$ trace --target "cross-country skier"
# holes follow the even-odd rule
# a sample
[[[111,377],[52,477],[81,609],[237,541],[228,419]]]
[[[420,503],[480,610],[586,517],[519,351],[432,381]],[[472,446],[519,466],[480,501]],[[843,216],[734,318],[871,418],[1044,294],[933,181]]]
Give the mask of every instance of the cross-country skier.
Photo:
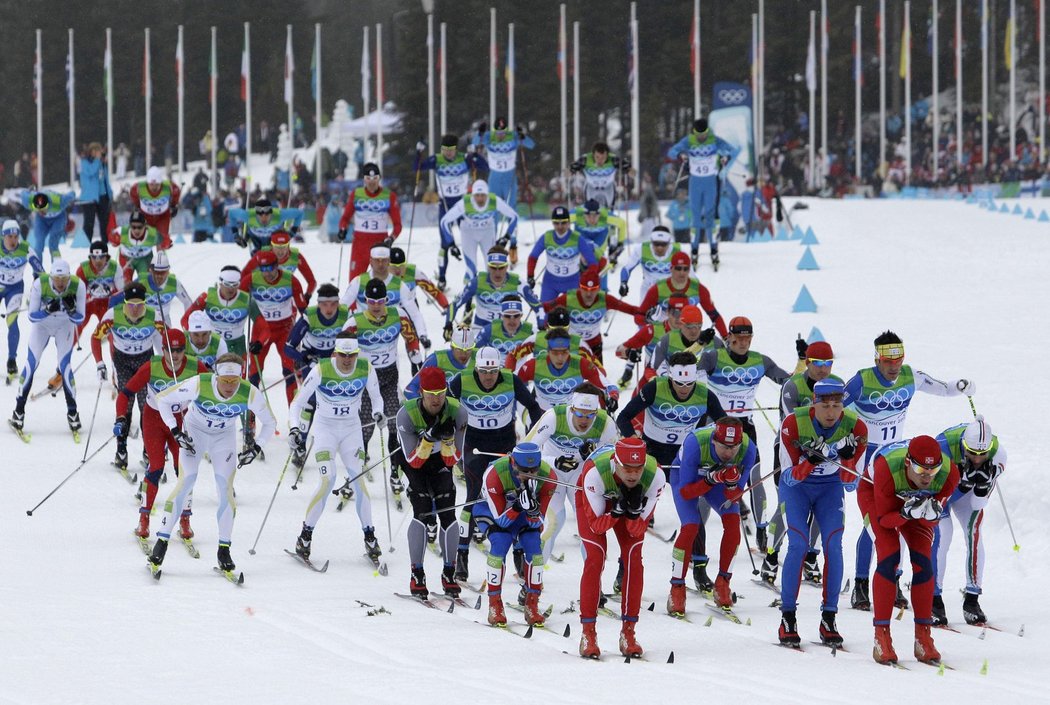
[[[571,173],[582,175],[584,182],[584,201],[595,200],[601,206],[612,209],[616,203],[618,178],[622,173],[630,171],[630,166],[623,158],[611,153],[608,145],[604,142],[596,142],[592,147],[592,152],[583,155],[570,165]]]
[[[130,216],[128,225],[114,229],[109,235],[109,244],[119,248],[119,262],[123,272],[124,282],[130,282],[133,277],[141,281],[148,276],[148,267],[152,260],[155,248],[159,249],[162,235],[152,226],[147,224],[146,216],[141,211],[133,211]]]
[[[483,146],[489,167],[489,186],[492,193],[501,198],[513,208],[517,205],[517,157],[520,150],[525,149],[531,150],[535,148],[535,142],[528,134],[524,125],[519,124],[516,129],[511,129],[505,117],[497,117],[491,131],[487,131],[485,123],[481,124],[474,139],[474,144]]]
[[[277,232],[288,232],[291,238],[298,234],[304,213],[301,209],[274,207],[268,198],[259,198],[250,211],[242,208],[231,208],[226,215],[235,242],[242,247],[250,246],[253,254],[274,244],[273,237]],[[279,256],[279,260],[284,263],[284,258]],[[291,240],[285,240],[286,244]]]
[[[30,210],[34,214],[33,225],[30,235],[31,248],[39,261],[43,263],[43,253],[46,245],[53,262],[62,256],[57,245],[65,237],[69,213],[75,201],[75,194],[71,191],[62,195],[52,190],[32,191],[26,190],[22,195],[21,202],[23,207]]]
[[[8,385],[12,382],[18,371],[16,359],[20,337],[18,322],[24,291],[24,266],[29,265],[35,279],[43,271],[40,261],[36,254],[31,252],[28,244],[21,236],[21,228],[15,220],[4,220],[0,233],[2,233],[0,248],[0,295],[5,307],[5,316],[8,328],[8,354],[7,365]]]
[[[553,209],[551,219],[554,228],[546,232],[537,240],[528,258],[527,271],[527,279],[530,289],[534,289],[536,282],[536,267],[540,256],[545,254],[546,260],[540,299],[544,301],[550,301],[560,294],[578,287],[581,269],[596,265],[598,261],[592,243],[577,232],[570,230],[570,218],[568,210],[562,206],[558,206]]]
[[[486,254],[499,243],[501,247],[509,245],[510,263],[517,264],[517,242],[515,231],[518,219],[517,213],[502,199],[490,193],[487,183],[481,178],[472,183],[470,194],[456,203],[441,217],[440,224],[442,243],[449,243],[450,248],[456,244],[450,227],[458,221],[463,254],[467,270],[464,277],[470,280],[478,275],[478,262],[483,261]],[[497,238],[501,217],[507,222],[506,230]],[[444,280],[446,257],[439,272],[439,283]]]
[[[400,235],[402,228],[400,209],[396,193],[381,185],[380,167],[373,163],[367,163],[361,169],[364,185],[356,188],[349,196],[339,223],[339,236],[342,241],[346,241],[351,221],[354,227],[348,276],[349,282],[367,269],[370,252],[374,246],[384,242],[388,247]]]
[[[134,209],[144,214],[147,225],[157,230],[161,238],[158,248],[162,250],[171,248],[170,228],[171,220],[177,214],[181,192],[177,183],[164,178],[164,171],[159,166],[151,166],[147,171],[145,180],[139,182],[132,187],[130,195]]]

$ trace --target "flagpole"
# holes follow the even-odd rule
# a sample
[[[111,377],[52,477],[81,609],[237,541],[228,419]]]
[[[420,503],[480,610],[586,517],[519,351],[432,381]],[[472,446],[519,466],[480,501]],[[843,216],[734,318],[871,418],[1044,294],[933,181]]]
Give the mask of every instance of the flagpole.
[[[757,112],[758,108],[757,102],[759,89],[758,84],[758,13],[751,13],[751,20],[750,73],[751,89],[753,98],[752,133],[751,137],[756,156],[755,164],[756,174],[760,172],[760,161],[757,157],[758,135],[759,129]]]
[[[910,184],[912,164],[911,117],[911,44],[910,21],[910,0],[904,0],[904,45],[901,50],[905,55],[905,108],[904,112],[906,153],[905,176],[905,183]]]
[[[105,75],[106,84],[105,89],[106,93],[107,117],[107,145],[106,149],[107,153],[107,172],[111,179],[114,173],[113,142],[113,97],[112,74],[112,47],[111,28],[106,28],[106,35],[106,77]]]
[[[440,107],[440,117],[439,122],[441,135],[447,134],[447,76],[446,35],[446,22],[441,22],[439,29],[439,56],[440,60],[439,83]],[[432,150],[435,145],[431,145]]]
[[[489,124],[494,126],[496,118],[496,106],[497,102],[496,93],[498,56],[497,51],[497,33],[496,29],[497,11],[493,6],[490,10],[490,34],[489,57],[489,83],[490,90],[489,113]]]
[[[855,176],[859,183],[861,177],[862,161],[861,157],[862,147],[861,83],[862,79],[862,62],[861,5],[856,5],[855,10],[855,54],[854,58],[855,92]]]
[[[955,61],[956,95],[956,164],[961,167],[963,162],[963,128],[962,95],[963,91],[962,82],[962,0],[956,0],[955,29]]]
[[[291,143],[294,150],[295,144],[295,138],[294,111],[293,107],[294,103],[294,66],[292,48],[292,24],[286,25],[286,53],[287,93],[286,97],[287,109],[287,117],[288,133],[291,138]]]
[[[827,120],[827,86],[828,36],[827,32],[828,26],[827,0],[821,0],[820,30],[821,34],[821,57],[820,61],[821,75],[820,95],[821,105],[821,140],[820,173],[821,178],[819,183],[821,187],[825,185],[828,155]]]
[[[371,161],[368,157],[369,139],[370,141],[370,127],[368,118],[371,98],[369,89],[371,52],[369,46],[369,26],[364,26],[363,31],[362,58],[362,87],[361,91],[362,103],[362,114],[364,118],[365,133],[362,153],[365,162]]]
[[[376,134],[376,146],[377,164],[382,172],[383,148],[383,127],[382,123],[384,112],[383,77],[382,48],[382,24],[375,24],[375,63],[376,67],[375,86],[375,93],[377,117]]]
[[[1009,34],[1007,48],[1009,55],[1009,89],[1010,93],[1009,104],[1009,132],[1010,160],[1016,160],[1016,52],[1015,48],[1016,42],[1016,0],[1010,0],[1008,30]]]
[[[810,11],[810,41],[807,58],[807,87],[809,95],[809,141],[808,148],[810,189],[816,189],[817,185],[816,160],[816,87],[815,80],[810,81],[808,61],[811,57],[815,65],[816,17],[816,11]]]
[[[1046,158],[1045,132],[1046,124],[1046,93],[1045,70],[1046,65],[1045,56],[1045,0],[1039,0],[1038,19],[1039,43],[1039,132],[1038,163],[1043,164]]]
[[[320,23],[315,23],[315,72],[313,77],[315,93],[315,119],[316,123],[315,152],[315,180],[318,196],[322,191],[322,150],[321,146],[322,128],[322,88],[321,27]]]
[[[638,176],[634,180],[634,194],[639,196],[642,167],[642,162],[640,150],[640,54],[637,13],[637,2],[631,2],[631,26],[633,55],[632,68],[634,76],[631,106],[631,127],[632,136],[631,140],[632,166]],[[625,198],[625,208],[629,199]]]
[[[566,28],[566,6],[563,2],[560,6],[560,15],[558,41],[558,59],[560,63],[560,140],[560,175],[564,176],[567,172],[568,164],[567,159],[568,137],[567,79],[566,52],[567,47]]]
[[[939,109],[939,53],[939,40],[938,27],[939,21],[938,0],[932,0],[931,16],[932,52],[931,58],[932,62],[932,155],[931,176],[935,185],[939,180],[939,134],[940,130]]]
[[[144,59],[143,68],[144,72],[145,124],[145,166],[147,171],[152,164],[151,92],[152,94],[151,78],[150,29],[145,27],[144,50]]]
[[[693,52],[692,62],[693,74],[694,104],[694,119],[699,118],[701,111],[701,84],[700,61],[700,0],[694,0],[694,14],[692,26]]]
[[[69,109],[69,178],[70,190],[74,188],[76,166],[75,125],[75,78],[74,55],[74,31],[71,27],[68,31],[68,82],[67,93]]]
[[[217,28],[212,25],[211,30],[210,78],[211,114],[211,184],[213,197],[218,194],[219,186],[217,164],[217,144],[218,140],[217,119],[217,89],[218,85],[217,60]]]
[[[509,23],[508,28],[508,70],[507,90],[508,100],[508,125],[515,125],[515,89],[516,77],[515,73],[516,69],[515,62],[514,23]]]
[[[758,52],[757,56],[758,66],[758,126],[756,146],[757,162],[761,164],[764,147],[764,24],[764,0],[758,0],[758,42],[757,46]],[[761,179],[762,170],[760,167],[758,171]]]
[[[573,140],[572,154],[574,158],[580,154],[580,72],[579,61],[580,39],[580,25],[579,21],[574,21],[573,26],[573,45],[572,66],[573,88]]]
[[[245,74],[246,83],[245,98],[245,117],[246,121],[244,161],[245,169],[245,203],[250,198],[251,186],[250,158],[252,143],[251,96],[251,70],[250,47],[250,24],[245,21],[244,26],[245,54],[246,59]]]
[[[982,88],[981,107],[982,166],[986,167],[988,163],[988,84],[988,0],[981,0],[981,40],[982,62],[982,75],[981,84]]]
[[[886,160],[886,65],[886,15],[885,0],[879,0],[878,44],[879,62],[879,153],[876,165],[879,169]]]
[[[42,54],[41,29],[36,29],[36,52],[34,70],[34,75],[36,91],[37,125],[37,184],[41,189],[43,185],[43,166],[44,162],[43,145],[43,113],[42,109],[43,99],[42,66]]]
[[[428,105],[428,139],[427,143],[432,150],[435,145],[435,93],[434,38],[434,16],[430,12],[427,16],[427,40],[428,74],[427,83]],[[428,176],[431,187],[433,186],[433,170],[428,170]]]
[[[184,173],[184,66],[183,37],[183,25],[179,25],[177,41],[178,43],[177,90],[178,96],[178,169],[180,176]]]

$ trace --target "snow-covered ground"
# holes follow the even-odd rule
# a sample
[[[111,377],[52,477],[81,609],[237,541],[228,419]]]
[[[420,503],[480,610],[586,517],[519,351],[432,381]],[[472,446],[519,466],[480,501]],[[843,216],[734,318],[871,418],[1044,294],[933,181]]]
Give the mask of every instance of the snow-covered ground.
[[[911,660],[911,616],[892,624],[898,652],[911,671],[880,668],[871,661],[871,614],[851,611],[844,595],[839,625],[850,653],[833,654],[807,642],[817,638],[820,592],[803,585],[798,618],[807,653],[792,653],[774,646],[780,612],[767,606],[774,594],[750,583],[751,563],[743,550],[736,556],[733,588],[742,596],[736,611],[751,624],[742,627],[717,618],[707,627],[701,598],[690,594],[691,624],[664,615],[671,546],[647,537],[645,599],[638,634],[651,662],[625,665],[617,655],[618,622],[599,616],[599,643],[607,658],[599,664],[578,659],[578,615],[561,613],[577,595],[582,562],[571,524],[555,549],[567,558],[548,567],[542,604],[554,604],[553,628],[573,625],[570,638],[540,631],[529,641],[473,623],[485,612],[428,610],[393,596],[408,589],[407,512],[392,511],[393,546],[389,546],[381,472],[370,487],[374,515],[391,573],[377,577],[362,554],[361,530],[352,506],[337,514],[332,503],[315,532],[314,555],[332,562],[327,574],[312,574],[282,553],[293,545],[315,482],[312,465],[297,493],[286,476],[254,557],[249,554],[287,453],[285,432],[267,447],[267,459],[239,471],[233,554],[247,581],[238,589],[214,575],[215,488],[204,466],[194,495],[199,561],[172,545],[161,582],[153,582],[131,533],[138,516],[132,489],[110,465],[112,445],[88,464],[30,518],[25,513],[77,466],[85,448],[74,445],[64,425],[62,397],[29,402],[26,423],[30,446],[0,429],[8,485],[0,497],[0,703],[140,703],[158,697],[185,703],[228,702],[547,702],[679,702],[699,697],[724,701],[828,702],[1047,701],[1044,671],[1050,666],[1050,615],[1044,593],[1050,573],[1039,533],[1050,494],[1041,463],[1048,451],[1040,399],[1049,398],[1050,381],[1035,368],[1022,376],[1029,392],[1018,399],[1012,359],[1033,366],[1050,342],[1043,303],[1050,298],[1050,226],[956,202],[809,201],[810,210],[792,212],[795,223],[815,229],[820,272],[797,272],[798,242],[722,245],[722,271],[700,270],[723,316],[748,315],[757,327],[753,346],[789,368],[794,364],[794,337],[817,326],[836,349],[836,372],[845,377],[872,362],[872,338],[889,327],[904,337],[910,364],[942,378],[968,377],[978,382],[977,405],[1010,452],[1011,464],[1001,484],[1022,551],[1015,553],[1001,505],[994,499],[983,526],[988,553],[982,605],[1002,633],[961,626],[962,633],[935,632],[944,659],[956,669],[942,675]],[[244,262],[244,251],[232,245],[178,245],[171,253],[174,270],[193,294],[211,284],[222,264]],[[932,433],[971,417],[966,399],[920,396],[911,407],[907,433]],[[964,545],[957,532],[944,590],[950,619],[960,623]],[[338,246],[312,243],[302,247],[320,282],[334,279],[340,262]],[[416,228],[409,258],[428,272],[436,266],[436,230]],[[99,388],[90,362],[78,372],[80,412],[87,426]],[[107,438],[115,412],[106,383],[91,438],[92,449]],[[846,573],[850,577],[860,514],[847,494]],[[793,314],[790,307],[804,282],[820,307],[818,314]],[[671,502],[665,497],[657,511],[657,528],[666,535],[678,526]],[[612,323],[608,346],[634,332],[626,316]],[[433,339],[440,343],[440,318],[434,306],[422,306]],[[287,407],[280,386],[269,394],[283,430]],[[7,416],[14,404],[14,387],[0,388],[0,412]],[[772,430],[758,417],[762,454],[770,454]],[[49,348],[36,379],[40,389],[55,361]],[[765,381],[757,398],[775,404],[777,388]],[[438,585],[439,560],[427,553],[428,577]],[[482,579],[482,556],[471,555],[472,582]],[[610,376],[619,377],[624,362],[607,357]],[[271,357],[265,379],[278,380],[279,364]],[[530,225],[522,223],[522,249],[531,241]],[[713,524],[707,541],[715,547],[721,530]],[[87,251],[66,250],[74,266]],[[504,595],[511,602],[517,590],[511,579]],[[608,590],[615,568],[611,560],[604,579]],[[364,603],[389,612],[374,617]],[[463,272],[454,261],[449,281]],[[630,299],[639,296],[636,272]]]

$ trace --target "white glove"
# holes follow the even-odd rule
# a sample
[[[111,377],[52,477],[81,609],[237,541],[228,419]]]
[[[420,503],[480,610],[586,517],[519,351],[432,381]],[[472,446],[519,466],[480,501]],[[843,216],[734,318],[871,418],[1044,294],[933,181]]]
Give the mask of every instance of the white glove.
[[[973,381],[965,379],[960,379],[956,381],[955,385],[958,391],[963,394],[969,396],[975,395],[976,391],[976,385]]]
[[[941,504],[933,497],[927,497],[922,506],[922,518],[929,521],[935,521],[939,519],[943,510]]]
[[[416,151],[421,153],[426,151],[426,145],[424,142],[420,141],[416,143]]]
[[[921,497],[916,496],[906,499],[899,513],[906,519],[923,519],[925,499]]]
[[[526,488],[522,488],[519,492],[517,501],[521,511],[527,513],[535,507],[535,501],[529,492]]]
[[[106,363],[100,361],[97,365],[97,374],[99,381],[105,381],[107,378],[107,368]]]

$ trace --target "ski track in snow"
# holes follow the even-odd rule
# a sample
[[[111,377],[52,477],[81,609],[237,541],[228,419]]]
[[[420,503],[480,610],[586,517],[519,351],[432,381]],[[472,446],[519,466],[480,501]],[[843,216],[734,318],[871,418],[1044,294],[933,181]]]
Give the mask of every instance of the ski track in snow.
[[[964,702],[1012,697],[1019,702],[1050,701],[1041,675],[1050,667],[1049,610],[1042,594],[1050,569],[1038,556],[1041,522],[1050,493],[1040,462],[1046,455],[1048,377],[1030,373],[1019,399],[1010,358],[1035,361],[1050,343],[1043,303],[1049,299],[1050,226],[954,201],[808,201],[810,210],[790,213],[796,225],[812,226],[821,244],[812,248],[822,270],[802,273],[794,268],[804,249],[795,242],[722,244],[722,271],[714,275],[703,252],[700,274],[723,316],[748,315],[757,327],[753,346],[789,369],[794,363],[794,337],[816,325],[836,350],[835,372],[845,378],[872,362],[872,338],[889,327],[903,336],[909,363],[941,379],[968,378],[978,381],[977,405],[1009,450],[1011,462],[1002,485],[1023,552],[1015,553],[998,498],[992,498],[984,523],[987,557],[982,605],[1002,633],[959,626],[963,633],[934,634],[945,660],[957,670],[943,674],[913,662],[910,615],[893,624],[896,650],[910,672],[877,667],[871,659],[871,615],[848,609],[848,594],[840,597],[839,625],[850,653],[832,654],[816,644],[821,593],[803,585],[798,616],[805,654],[774,647],[780,612],[767,606],[775,596],[748,581],[751,564],[742,547],[734,562],[738,615],[752,625],[737,626],[715,616],[709,628],[702,597],[689,593],[690,624],[663,616],[670,546],[650,537],[646,542],[646,595],[637,635],[650,662],[623,664],[617,650],[618,622],[602,616],[597,623],[603,663],[575,658],[580,630],[577,613],[559,614],[578,594],[582,560],[570,527],[558,540],[567,560],[547,568],[542,603],[556,605],[550,621],[559,634],[538,632],[528,641],[471,623],[486,613],[458,607],[452,616],[393,597],[408,588],[407,514],[391,510],[395,552],[391,553],[380,468],[369,485],[375,525],[391,575],[376,577],[362,554],[362,537],[355,510],[328,508],[314,535],[314,557],[332,560],[328,574],[313,574],[287,558],[316,485],[311,464],[297,493],[288,472],[254,556],[248,556],[286,456],[286,406],[281,384],[269,391],[282,434],[266,447],[267,458],[238,471],[233,557],[247,578],[241,589],[214,575],[216,496],[209,467],[203,467],[196,486],[193,522],[200,561],[172,544],[159,583],[151,579],[131,532],[138,516],[132,489],[111,466],[108,447],[30,517],[24,514],[80,463],[98,385],[90,361],[77,372],[83,444],[75,447],[65,427],[63,398],[46,397],[27,404],[26,429],[34,438],[29,446],[0,430],[9,484],[0,501],[4,541],[0,545],[0,703],[137,703],[166,691],[182,702],[324,702],[347,696],[359,702],[392,703],[430,697],[513,702],[590,703],[636,693],[655,703],[677,702],[706,693],[725,703],[774,698],[785,703],[912,702],[933,698]],[[193,296],[212,283],[221,265],[245,262],[245,251],[228,244],[178,245],[170,252],[174,270]],[[965,399],[919,395],[909,413],[906,434],[935,433],[971,417]],[[964,541],[956,530],[944,586],[949,619],[961,623]],[[335,279],[340,247],[319,243],[312,232],[303,250],[320,283]],[[416,227],[409,259],[433,277],[437,251],[437,228]],[[627,316],[617,315],[606,343],[609,377],[617,380],[623,368],[610,349],[635,331]],[[850,577],[860,519],[853,495],[846,495],[845,577]],[[114,405],[106,382],[91,440],[92,451],[110,434]],[[818,314],[793,314],[790,307],[804,282],[820,307]],[[668,535],[678,525],[671,501],[666,496],[657,509],[657,529]],[[432,341],[441,347],[441,318],[419,297]],[[55,363],[53,348],[47,348],[33,387],[41,390]],[[533,229],[522,222],[519,273],[523,277]],[[756,417],[762,454],[770,455],[773,432],[761,417]],[[426,562],[431,587],[440,586],[440,561],[428,551]],[[0,414],[13,410],[15,386],[0,388]],[[775,404],[777,389],[765,381],[757,397],[763,405]],[[279,361],[271,354],[264,374],[269,383],[280,379]],[[471,577],[476,583],[484,568],[480,554],[471,553]],[[170,471],[158,497],[158,512],[176,480]],[[356,599],[392,612],[370,617]],[[29,323],[23,315],[20,364],[24,362]],[[447,279],[457,283],[465,268],[453,260]],[[74,268],[87,250],[63,249]],[[720,524],[710,523],[708,545],[718,546]],[[603,578],[609,590],[616,564],[611,556]],[[142,441],[130,440],[130,457],[136,466]],[[510,577],[503,596],[514,601],[518,584]],[[628,300],[640,297],[637,271]],[[73,364],[90,353],[86,339]],[[402,358],[402,385],[408,380],[408,361]],[[1025,200],[1038,210],[1049,203]]]

